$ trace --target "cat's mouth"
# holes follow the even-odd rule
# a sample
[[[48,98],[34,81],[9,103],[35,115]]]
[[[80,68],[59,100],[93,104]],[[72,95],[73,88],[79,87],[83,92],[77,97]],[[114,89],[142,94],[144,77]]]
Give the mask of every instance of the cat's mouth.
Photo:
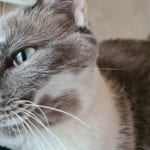
[[[10,115],[10,117],[7,113],[6,115],[2,116],[0,120],[0,128],[10,127],[13,126],[18,126],[16,125],[20,126],[23,122],[23,118],[22,120],[16,117],[14,116],[16,115]]]
[[[12,137],[17,136],[23,132],[26,127],[25,128],[25,124],[24,122],[28,119],[30,118],[26,115],[24,115],[23,110],[28,109],[30,109],[21,104],[18,105],[11,105],[8,107],[1,109],[0,114],[0,134],[3,134],[1,135]],[[31,112],[31,109],[30,110]]]
[[[23,133],[24,129],[23,131],[23,124],[21,123],[17,123],[19,124],[11,123],[11,125],[9,121],[9,123],[7,122],[8,123],[4,125],[3,123],[3,126],[0,122],[0,148],[1,150],[1,146],[8,147],[14,149],[15,149],[21,146],[25,141],[25,137],[22,135],[24,135]]]
[[[25,98],[18,100],[14,100],[12,104],[9,104],[9,108],[2,111],[4,112],[2,120],[0,115],[0,133],[2,130],[5,131],[9,136],[9,131],[13,136],[20,134],[19,132],[29,132],[33,129],[46,128],[50,125],[54,125],[62,122],[66,120],[67,119],[74,118],[72,119],[77,118],[71,114],[75,112],[78,110],[79,106],[79,100],[75,91],[70,91],[56,98],[53,98],[48,95],[46,95],[42,96],[38,102],[39,103],[33,101],[33,99]]]
[[[0,111],[0,136],[9,137],[11,138],[16,137],[20,135],[25,134],[31,131],[35,128],[36,129],[42,126],[44,127],[47,124],[45,123],[49,124],[49,123],[45,121],[46,116],[43,115],[46,115],[42,110],[36,107],[32,107],[35,106],[30,104],[33,103],[28,100],[17,100],[19,101],[14,101],[14,103],[10,104],[9,107],[6,108]]]
[[[18,124],[11,122],[13,123],[8,122],[5,124],[1,124],[0,122],[0,136],[2,137],[13,138],[18,136],[21,135],[21,134],[23,130],[23,124],[21,123],[16,123]]]
[[[6,109],[8,110],[3,110],[3,113],[0,117],[0,130],[4,129],[2,130],[5,131],[7,129],[12,130],[10,129],[15,130],[16,130],[17,127],[19,129],[20,127],[23,123],[23,119],[21,119],[21,115],[23,114],[20,114],[12,110],[10,110]]]

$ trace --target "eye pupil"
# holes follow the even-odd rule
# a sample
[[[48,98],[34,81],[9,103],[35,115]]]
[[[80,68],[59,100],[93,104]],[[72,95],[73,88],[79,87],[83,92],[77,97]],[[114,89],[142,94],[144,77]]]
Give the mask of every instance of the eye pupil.
[[[13,61],[14,66],[16,66],[20,65],[26,61],[34,54],[36,50],[33,48],[27,48],[17,53],[14,58]]]
[[[25,52],[21,52],[22,60],[22,61],[26,61],[27,59],[26,53]]]

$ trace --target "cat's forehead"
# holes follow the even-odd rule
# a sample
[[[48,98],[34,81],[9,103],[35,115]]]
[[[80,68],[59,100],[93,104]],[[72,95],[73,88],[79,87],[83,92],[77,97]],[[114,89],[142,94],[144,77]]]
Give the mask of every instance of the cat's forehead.
[[[0,44],[3,44],[5,41],[7,45],[12,46],[12,43],[14,48],[18,46],[17,44],[21,45],[24,44],[23,46],[29,45],[33,43],[37,43],[41,41],[52,41],[57,39],[58,41],[58,38],[62,38],[67,35],[73,32],[76,28],[76,27],[73,22],[69,17],[70,16],[62,13],[55,13],[53,10],[49,11],[47,9],[43,9],[42,11],[35,9],[29,11],[20,9],[21,10],[17,10],[10,15],[6,16],[4,20],[0,22],[1,26],[3,26],[3,30],[0,26]]]

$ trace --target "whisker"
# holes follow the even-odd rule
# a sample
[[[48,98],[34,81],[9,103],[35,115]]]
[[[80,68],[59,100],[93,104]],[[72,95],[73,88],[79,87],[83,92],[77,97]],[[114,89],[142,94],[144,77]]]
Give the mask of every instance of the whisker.
[[[46,116],[46,115],[43,110],[39,107],[36,108],[39,109],[39,110],[43,116],[45,120],[48,127],[51,125],[49,125],[49,121],[48,118]]]
[[[23,122],[23,127],[25,131],[25,135],[27,138],[27,130],[25,125],[24,124]],[[31,144],[30,146],[28,141],[27,143],[28,147],[31,147]],[[23,144],[23,149],[25,149],[24,146]],[[34,138],[34,140],[35,140],[35,139]]]
[[[27,120],[33,127],[34,128],[35,128],[40,135],[47,144],[53,149],[50,144],[44,136],[36,126],[28,119]],[[29,114],[28,115],[29,117]],[[31,117],[31,116],[30,115],[30,117]]]
[[[15,120],[17,128],[18,131],[21,137],[22,141],[24,141],[23,138],[23,137],[19,128],[17,124],[16,120]],[[22,126],[25,132],[25,136],[27,137],[27,130],[25,125],[24,124],[23,122]],[[21,120],[20,120],[21,119],[17,117],[19,116],[15,115],[21,122],[23,121]],[[23,143],[23,150],[25,150],[24,145]],[[10,111],[11,113],[15,111]]]
[[[21,110],[27,115],[31,115],[28,117],[30,117],[36,121],[38,123],[48,132],[52,135],[55,139],[63,148],[64,149],[66,150],[67,149],[64,144],[60,141],[52,131],[43,124],[39,118],[37,118],[37,116],[30,112],[26,110],[21,108]]]
[[[32,127],[31,129],[30,125],[27,125],[29,124],[16,113],[13,111],[11,112],[16,115],[20,120],[21,121],[24,123],[29,130],[34,139],[34,143],[35,141],[40,142],[40,143],[43,147],[43,144],[35,132],[33,132]],[[40,145],[38,145],[38,149],[41,150],[42,150]]]
[[[21,101],[17,101],[15,102],[21,103],[25,103],[26,102],[31,104],[25,104],[29,106],[30,106],[34,107],[32,106],[42,108],[54,111],[62,113],[74,119],[80,123],[88,128],[90,128],[86,123],[77,117],[72,114],[57,108],[52,107],[48,106],[47,106],[36,104],[30,101],[26,100],[19,100]]]
[[[6,116],[8,121],[10,121],[10,120],[9,116],[6,112],[5,110],[5,114]],[[11,137],[10,127],[9,130],[9,136]],[[7,121],[7,126],[9,126],[8,122]]]
[[[20,139],[21,137],[22,143],[24,141],[23,138],[22,133],[21,135],[21,130],[19,128],[17,124],[16,119],[14,119],[15,123],[15,127],[16,126],[19,133]],[[14,128],[13,126],[14,133],[15,132],[16,132]],[[23,150],[24,150],[24,146],[23,145]],[[17,116],[16,115],[16,117],[17,117]]]

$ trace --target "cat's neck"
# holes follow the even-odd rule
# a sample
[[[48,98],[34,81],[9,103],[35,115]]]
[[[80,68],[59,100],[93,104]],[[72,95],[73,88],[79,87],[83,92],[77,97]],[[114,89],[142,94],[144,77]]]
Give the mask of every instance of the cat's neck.
[[[124,100],[118,98],[121,97],[121,93],[119,93],[113,89],[111,83],[104,78],[99,71],[96,66],[91,75],[84,80],[79,87],[80,87],[80,98],[82,98],[83,102],[84,109],[78,115],[79,118],[87,124],[90,127],[88,128],[82,125],[73,119],[57,126],[52,129],[57,136],[61,139],[70,150],[74,150],[78,149],[85,150],[115,150],[120,149],[118,150],[125,149],[134,149],[134,132],[131,112],[130,111],[130,107],[126,102],[124,107],[127,107],[127,112],[122,111],[120,113],[121,107],[118,106],[118,100],[122,100],[122,105]],[[126,118],[127,123],[123,123],[122,119]],[[125,97],[125,101],[129,101],[126,99]],[[124,132],[125,133],[121,133],[121,131]]]
[[[82,100],[83,105],[82,103],[83,110],[78,112],[80,113],[76,116],[79,118],[85,123],[88,125],[86,126],[84,125],[75,119],[71,119],[53,127],[51,129],[56,136],[59,137],[60,141],[63,142],[66,147],[71,150],[77,150],[75,149],[86,150],[98,150],[96,149],[103,150],[116,150],[117,144],[118,146],[118,141],[116,140],[119,136],[120,124],[119,116],[113,94],[108,85],[100,74],[97,68],[96,67],[94,71],[91,75],[87,75],[87,78],[83,80],[80,83],[78,90],[80,93],[79,95]],[[63,148],[57,144],[57,140],[53,140],[56,142],[52,143],[54,142],[49,141],[54,149],[59,150]],[[48,140],[49,135],[47,131],[42,131],[44,135]]]
[[[81,125],[73,120],[68,125],[64,125],[64,127],[71,126],[70,130],[69,135],[73,135],[71,136],[74,137],[73,132],[70,131],[74,131],[76,144],[79,143],[78,145],[78,149],[95,150],[99,149],[100,150],[116,150],[119,141],[115,140],[119,137],[120,124],[120,120],[118,111],[116,106],[116,102],[114,98],[114,94],[110,87],[106,82],[102,75],[100,74],[98,69],[96,67],[93,73],[93,74],[84,86],[86,87],[86,91],[82,91],[80,95],[83,100],[85,98],[84,102],[84,104],[88,102],[85,112],[81,112],[79,116],[80,119],[84,121],[88,126],[89,124],[89,128],[87,128]],[[70,140],[69,144],[70,142],[71,144],[71,138]],[[86,95],[86,99],[84,96]],[[83,143],[79,142],[83,141]],[[63,135],[62,138],[63,140]]]
[[[127,128],[129,134],[121,134],[122,129],[126,127],[122,125],[121,115],[119,111],[120,108],[117,106],[117,102],[116,95],[113,91],[110,84],[103,77],[100,73],[97,67],[92,71],[84,71],[75,81],[73,76],[62,76],[61,80],[58,80],[60,77],[59,75],[52,79],[54,81],[49,83],[42,91],[48,89],[50,93],[53,93],[53,96],[58,96],[66,87],[66,89],[74,87],[77,87],[78,95],[82,101],[81,108],[76,115],[76,119],[70,118],[60,123],[50,127],[46,129],[35,130],[31,135],[31,132],[26,136],[27,138],[24,143],[22,148],[16,149],[19,150],[28,149],[37,150],[37,145],[41,146],[41,150],[48,150],[51,148],[57,150],[78,150],[76,149],[83,150],[120,150],[125,149],[118,146],[122,145],[127,142],[128,142],[126,149],[133,149],[134,146],[133,139],[128,138],[128,136],[132,135],[133,130],[132,129],[132,124],[133,123],[129,122]],[[62,86],[63,82],[65,82],[67,86]],[[128,119],[126,120],[131,120],[130,115],[128,115]],[[34,133],[36,136],[36,140],[32,134]],[[57,86],[57,90],[53,88]],[[19,144],[15,145],[17,147]],[[128,139],[128,141],[124,141]]]

